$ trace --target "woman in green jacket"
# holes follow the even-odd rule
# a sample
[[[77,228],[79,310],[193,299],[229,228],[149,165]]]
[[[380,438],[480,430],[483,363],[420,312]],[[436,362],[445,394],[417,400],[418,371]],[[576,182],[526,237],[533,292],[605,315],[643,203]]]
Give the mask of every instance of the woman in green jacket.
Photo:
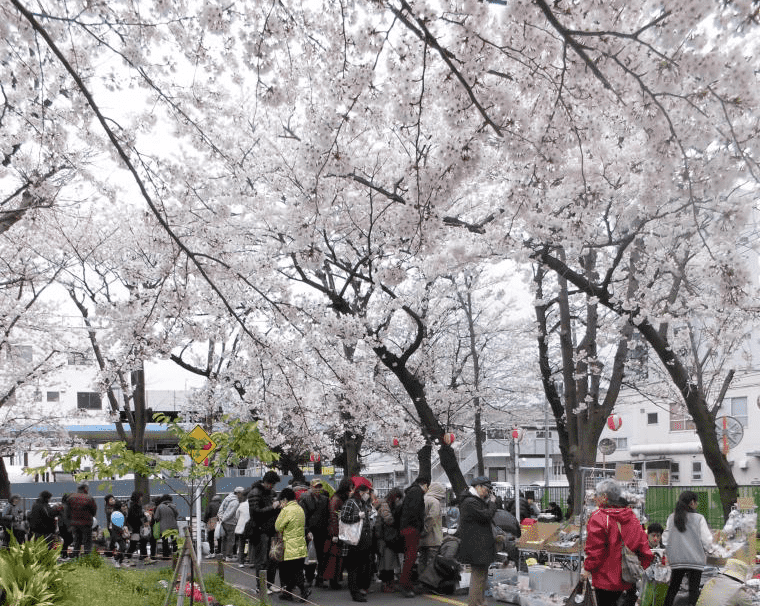
[[[292,488],[286,487],[281,491],[279,498],[281,510],[275,522],[275,530],[282,535],[284,544],[284,557],[280,565],[280,577],[282,588],[279,599],[287,601],[294,601],[293,588],[298,587],[300,591],[299,601],[305,602],[311,592],[305,585],[304,568],[304,561],[307,554],[307,548],[305,526],[305,515],[304,511],[297,502],[295,493]]]

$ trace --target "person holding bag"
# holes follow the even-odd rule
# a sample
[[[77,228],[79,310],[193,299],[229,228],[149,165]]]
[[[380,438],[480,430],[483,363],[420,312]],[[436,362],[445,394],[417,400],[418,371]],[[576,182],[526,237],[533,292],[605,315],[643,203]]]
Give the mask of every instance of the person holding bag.
[[[704,516],[696,512],[698,497],[696,493],[687,490],[681,493],[675,507],[675,511],[668,518],[662,540],[666,548],[667,559],[672,571],[669,587],[662,606],[672,606],[684,577],[688,576],[689,590],[689,604],[696,604],[699,597],[701,578],[706,562],[706,553],[713,550],[713,538]]]
[[[344,524],[350,524],[357,530],[356,544],[349,544],[346,565],[348,576],[348,587],[353,601],[366,603],[368,591],[371,581],[372,516],[374,512],[371,500],[371,491],[368,485],[362,484],[355,488],[354,492],[342,508],[339,520]]]
[[[279,501],[281,509],[275,521],[274,528],[282,537],[284,545],[284,553],[279,565],[282,588],[280,599],[284,601],[294,601],[294,589],[298,586],[300,593],[299,601],[305,602],[312,591],[305,586],[304,569],[304,561],[307,554],[305,519],[305,514],[303,510],[298,504],[294,490],[286,486],[279,494]]]
[[[341,510],[353,491],[353,484],[350,478],[344,477],[329,502],[328,530],[324,548],[326,562],[323,574],[324,581],[328,581],[331,589],[341,589],[341,582],[343,574],[343,562],[345,546],[339,540],[339,523]]]
[[[628,506],[623,506],[622,486],[613,479],[605,479],[596,485],[596,499],[597,508],[590,516],[587,527],[587,537],[585,549],[584,569],[581,574],[581,582],[591,578],[598,606],[615,606],[620,596],[626,591],[634,588],[635,584],[623,580],[622,557],[622,548],[624,544],[637,555],[643,568],[648,568],[654,557],[649,547],[648,538],[634,512]]]

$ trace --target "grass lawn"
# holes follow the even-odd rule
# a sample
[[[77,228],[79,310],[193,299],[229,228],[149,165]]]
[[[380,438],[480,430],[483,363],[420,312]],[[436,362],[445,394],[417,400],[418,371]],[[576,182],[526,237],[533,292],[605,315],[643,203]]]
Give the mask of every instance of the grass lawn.
[[[147,571],[131,569],[118,569],[106,564],[97,556],[90,556],[88,563],[68,563],[62,565],[65,588],[65,599],[57,604],[63,606],[163,606],[168,591],[161,582],[170,583],[173,572],[168,568]],[[255,606],[259,603],[251,599],[228,585],[216,574],[204,576],[205,589],[220,605],[247,606]],[[170,606],[176,605],[177,598],[175,593],[169,602]],[[190,598],[185,597],[185,604],[190,605]]]

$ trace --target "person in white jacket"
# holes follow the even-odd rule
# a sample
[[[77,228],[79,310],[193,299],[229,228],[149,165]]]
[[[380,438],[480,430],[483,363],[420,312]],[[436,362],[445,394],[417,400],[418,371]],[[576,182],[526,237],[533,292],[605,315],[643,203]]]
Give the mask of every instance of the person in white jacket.
[[[246,490],[242,487],[238,485],[233,492],[227,495],[220,506],[217,516],[222,527],[223,532],[223,536],[221,548],[221,557],[229,561],[233,561],[233,551],[235,544],[235,528],[237,520],[236,515],[240,502],[239,496]]]
[[[698,495],[691,491],[683,491],[680,495],[674,511],[668,518],[661,542],[666,546],[667,559],[672,571],[670,582],[663,606],[672,606],[684,577],[688,576],[689,592],[689,604],[696,604],[699,596],[701,578],[706,562],[706,554],[714,549],[712,534],[704,517],[696,511],[698,503]]]
[[[246,555],[246,543],[249,543],[248,538],[245,534],[246,525],[250,519],[250,509],[247,504],[248,489],[239,495],[239,499],[241,504],[237,509],[236,514],[235,537],[238,552],[238,567],[241,568],[245,567]],[[249,545],[248,553],[252,555],[252,546]],[[252,563],[249,558],[249,563]]]

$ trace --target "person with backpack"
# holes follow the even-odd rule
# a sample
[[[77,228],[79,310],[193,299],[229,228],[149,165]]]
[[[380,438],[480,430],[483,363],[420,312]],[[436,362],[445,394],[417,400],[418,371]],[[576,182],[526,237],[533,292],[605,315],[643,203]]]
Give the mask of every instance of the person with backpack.
[[[668,517],[665,530],[662,536],[662,542],[665,546],[667,558],[672,571],[668,589],[662,606],[672,606],[684,577],[688,577],[689,591],[689,604],[696,604],[699,597],[701,578],[706,562],[706,553],[713,550],[713,538],[704,516],[696,512],[698,501],[698,495],[692,491],[686,490],[680,494],[673,513]]]
[[[654,557],[650,549],[647,536],[633,510],[623,503],[622,487],[616,480],[606,479],[597,483],[595,499],[597,508],[591,515],[587,525],[587,536],[585,551],[584,569],[581,574],[581,580],[592,579],[598,606],[615,606],[622,593],[634,588],[635,584],[623,580],[622,549],[624,544],[637,555],[643,568],[648,568]]]

